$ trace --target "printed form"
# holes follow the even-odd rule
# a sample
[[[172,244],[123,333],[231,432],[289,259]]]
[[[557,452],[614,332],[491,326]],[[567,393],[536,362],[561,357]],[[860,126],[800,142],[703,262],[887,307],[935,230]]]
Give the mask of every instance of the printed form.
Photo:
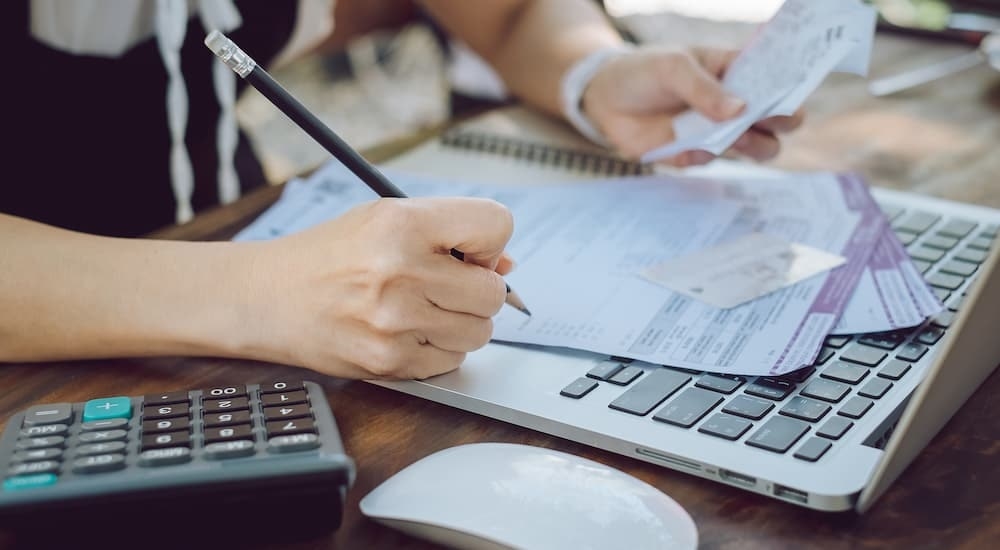
[[[879,280],[870,264],[887,232],[887,222],[860,179],[846,175],[811,173],[769,178],[718,179],[653,176],[590,182],[515,186],[434,180],[386,171],[389,176],[413,196],[484,196],[506,204],[515,216],[515,231],[508,249],[519,265],[506,279],[535,313],[529,318],[506,307],[495,318],[494,341],[573,348],[720,373],[778,375],[810,364],[851,302],[868,303],[855,293],[864,279]],[[847,263],[732,309],[719,309],[643,279],[641,271],[666,260],[755,232],[762,232],[844,257]],[[281,199],[235,238],[241,240],[273,238],[292,233],[338,216],[352,206],[377,197],[339,164],[332,162],[306,180],[291,181]],[[891,253],[879,262],[894,276],[904,272]],[[870,325],[875,317],[866,305],[857,317]],[[906,289],[906,277],[898,276],[900,283],[892,288]],[[887,293],[885,300],[904,299]],[[873,282],[872,295],[881,295]],[[895,315],[895,302],[886,308]],[[917,309],[904,304],[901,310]]]

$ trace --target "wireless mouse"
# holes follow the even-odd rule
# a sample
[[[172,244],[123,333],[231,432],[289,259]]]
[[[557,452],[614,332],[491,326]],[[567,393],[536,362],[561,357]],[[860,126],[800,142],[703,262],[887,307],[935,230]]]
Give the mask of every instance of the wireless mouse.
[[[360,501],[360,510],[366,517],[411,535],[457,549],[606,549],[610,548],[647,549],[696,549],[699,536],[693,519],[676,501],[651,485],[620,470],[572,454],[530,445],[501,443],[474,443],[444,449],[417,461],[383,482]]]

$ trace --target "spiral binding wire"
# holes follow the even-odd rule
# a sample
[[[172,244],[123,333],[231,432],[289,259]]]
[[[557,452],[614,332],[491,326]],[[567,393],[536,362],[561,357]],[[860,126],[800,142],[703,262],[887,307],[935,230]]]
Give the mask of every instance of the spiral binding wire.
[[[609,155],[544,144],[534,143],[511,137],[463,130],[454,130],[442,134],[441,143],[445,146],[502,156],[552,166],[589,173],[613,176],[640,175],[652,173],[651,167],[637,162],[628,161]]]

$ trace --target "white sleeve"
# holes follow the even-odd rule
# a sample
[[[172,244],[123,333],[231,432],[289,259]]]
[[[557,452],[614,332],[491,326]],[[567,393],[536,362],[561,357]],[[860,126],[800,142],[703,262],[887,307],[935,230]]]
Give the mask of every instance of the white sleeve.
[[[294,59],[316,45],[331,34],[334,24],[333,15],[335,0],[299,0],[295,25],[288,42],[275,58],[274,66],[279,66]]]
[[[582,111],[582,98],[585,90],[593,78],[604,64],[614,58],[631,50],[631,46],[625,44],[599,49],[578,60],[564,75],[561,81],[561,106],[564,115],[571,125],[584,136],[596,144],[606,147],[610,145],[605,138]]]

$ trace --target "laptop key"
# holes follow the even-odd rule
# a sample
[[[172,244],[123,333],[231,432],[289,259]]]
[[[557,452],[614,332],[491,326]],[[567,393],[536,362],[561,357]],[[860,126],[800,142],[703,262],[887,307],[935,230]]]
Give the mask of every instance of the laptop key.
[[[724,412],[754,420],[759,420],[765,416],[775,405],[771,402],[744,395],[738,395],[728,402],[723,409]]]
[[[941,266],[940,271],[946,273],[964,277],[968,277],[975,273],[978,268],[978,264],[957,260],[950,260]]]
[[[973,231],[979,225],[975,222],[961,219],[950,219],[942,227],[937,230],[937,234],[960,239],[965,237]]]
[[[910,369],[912,364],[897,359],[893,359],[886,363],[886,365],[879,371],[878,376],[882,378],[893,380],[900,380]]]
[[[950,250],[959,243],[959,239],[952,237],[938,234],[931,236],[924,240],[922,244],[929,247],[941,250]]]
[[[947,289],[953,291],[961,287],[965,281],[964,277],[962,277],[938,271],[926,278],[927,282],[933,286]]]
[[[851,340],[851,336],[839,335],[828,336],[825,340],[825,345],[837,349],[841,348]]]
[[[972,239],[968,244],[969,248],[977,249],[985,251],[989,250],[992,246],[993,239],[981,236]]]
[[[938,342],[943,336],[945,332],[943,328],[932,326],[928,326],[923,328],[917,337],[917,340],[922,343],[928,345],[932,345]]]
[[[737,440],[747,431],[753,426],[752,422],[743,418],[723,413],[716,413],[702,424],[697,431],[730,440]]]
[[[960,260],[980,264],[986,260],[988,254],[985,250],[967,247],[955,253],[954,258]]]
[[[714,374],[706,374],[701,377],[696,384],[697,387],[707,389],[726,394],[731,394],[745,382],[744,378],[737,376],[730,376]]]
[[[801,395],[818,399],[832,403],[837,403],[850,391],[850,387],[842,383],[821,379],[813,379],[806,387],[801,390]]]
[[[853,419],[859,419],[872,407],[874,403],[872,400],[857,396],[853,396],[838,410],[838,414]]]
[[[617,361],[611,360],[604,360],[599,363],[589,371],[587,372],[586,376],[598,380],[605,381],[616,373],[624,368],[623,364]]]
[[[878,399],[885,395],[893,385],[890,381],[883,378],[875,377],[867,382],[865,385],[858,390],[858,395],[874,399]]]
[[[777,380],[773,378],[758,378],[756,381],[746,387],[744,391],[746,394],[778,401],[782,400],[790,394],[795,389],[795,385],[790,382]]]
[[[778,453],[784,453],[802,437],[809,429],[809,425],[802,421],[782,416],[774,416],[762,425],[746,440],[746,444],[763,449]]]
[[[654,415],[653,419],[686,428],[692,426],[723,401],[723,397],[714,392],[696,387],[692,387],[685,390],[670,401]]]
[[[926,231],[941,219],[940,215],[928,212],[920,211],[913,211],[896,222],[893,226],[894,229],[906,231],[919,234]]]
[[[858,342],[866,345],[892,351],[906,338],[906,334],[899,332],[887,332],[885,333],[870,334],[860,337]]]
[[[917,260],[921,260],[933,263],[938,261],[945,255],[944,251],[920,245],[909,251],[910,258]]]
[[[853,365],[839,361],[836,361],[824,370],[820,375],[821,377],[851,384],[856,384],[868,375],[869,369],[861,366]]]
[[[839,439],[855,424],[850,420],[842,416],[831,416],[815,433],[819,436],[835,440]]]
[[[832,445],[830,441],[811,436],[792,456],[807,461],[814,462],[820,459]]]
[[[908,361],[915,364],[927,352],[927,346],[916,342],[911,342],[900,348],[896,353],[896,358],[904,361]]]
[[[832,406],[828,404],[798,396],[794,396],[778,413],[810,422],[816,422],[828,413]]]
[[[644,373],[643,369],[635,366],[627,366],[619,371],[608,379],[608,382],[618,385],[624,386],[629,384]]]
[[[597,387],[599,383],[594,380],[585,377],[581,377],[576,380],[565,387],[560,391],[560,395],[576,399],[581,398]]]
[[[885,351],[873,347],[862,345],[854,345],[845,349],[840,355],[840,359],[870,367],[878,365],[888,355]]]
[[[609,407],[616,410],[640,416],[644,416],[690,381],[691,376],[671,369],[659,368],[650,372],[637,383],[612,402]]]

